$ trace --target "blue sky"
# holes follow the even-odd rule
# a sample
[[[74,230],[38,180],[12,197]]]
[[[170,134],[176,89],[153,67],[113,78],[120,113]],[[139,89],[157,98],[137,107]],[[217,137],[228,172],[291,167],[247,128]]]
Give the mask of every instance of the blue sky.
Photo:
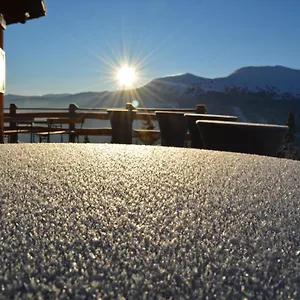
[[[51,93],[75,93],[85,91],[95,91],[114,90],[119,87],[115,79],[116,68],[126,62],[136,66],[138,77],[136,85],[140,85],[154,78],[175,74],[189,72],[199,76],[214,78],[228,75],[238,68],[251,65],[282,65],[300,70],[300,0],[294,0],[185,0],[112,0],[108,1],[90,0],[85,1],[46,0],[47,17],[29,21],[25,24],[10,25],[5,32],[5,46],[7,70],[7,80],[6,93],[29,95],[39,95]]]

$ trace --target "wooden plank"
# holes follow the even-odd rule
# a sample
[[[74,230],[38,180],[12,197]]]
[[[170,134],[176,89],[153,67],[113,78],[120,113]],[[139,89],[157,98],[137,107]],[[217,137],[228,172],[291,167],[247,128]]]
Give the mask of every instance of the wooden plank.
[[[4,130],[4,135],[14,134],[19,133],[31,133],[31,130],[29,129],[23,129],[19,130]]]
[[[68,118],[68,112],[32,112],[28,113],[18,113],[16,114],[16,118],[22,119],[23,118],[29,117],[34,118]],[[9,114],[5,114],[5,118],[7,116],[9,116]]]
[[[72,119],[66,118],[51,118],[47,119],[47,123],[50,125],[57,124],[55,125],[62,124],[82,124],[84,122],[84,118],[80,116],[80,117]]]
[[[140,136],[149,135],[158,135],[156,134],[160,135],[160,130],[155,130],[139,129],[135,129],[134,131],[138,137],[140,134]]]
[[[70,133],[70,132],[66,130],[62,130],[58,131],[59,130],[55,131],[51,131],[39,132],[35,132],[35,135],[40,136],[45,136],[52,135],[61,134]]]
[[[4,91],[1,91],[0,94],[0,144],[3,144],[4,142]],[[3,49],[3,35],[4,30],[2,26],[2,22],[1,21],[0,28],[0,48]],[[4,72],[4,66],[2,71],[1,69],[0,72]],[[5,20],[4,21],[5,23]]]
[[[141,111],[149,112],[162,111],[181,112],[187,112],[185,113],[194,112],[195,114],[196,110],[195,108],[136,108],[136,109],[138,112]]]
[[[43,119],[52,118],[69,118],[69,113],[67,112],[43,111],[45,112],[33,112],[21,113],[17,113],[16,118],[21,118],[19,119],[26,118],[45,118]],[[98,112],[100,113],[94,112],[88,112],[86,113],[82,112],[78,112],[75,114],[79,117],[83,117],[86,119],[88,119],[109,120],[109,116],[107,112]],[[9,117],[9,113],[4,113],[5,117]]]
[[[27,122],[32,122],[32,123],[34,122],[34,118],[28,116],[24,116],[20,117],[19,115],[15,117],[9,117],[5,116],[4,118],[4,122],[7,123],[13,122],[18,123],[25,122],[29,123]]]
[[[97,112],[99,113],[93,112],[85,112],[87,113],[82,112],[78,113],[77,111],[77,115],[82,116],[86,119],[90,119],[103,120],[109,120],[109,116],[107,112]]]
[[[13,129],[14,130],[22,130],[24,129],[34,131],[44,131],[49,129],[47,127],[37,126],[32,126],[34,127],[28,126],[15,126],[17,127]],[[11,130],[12,130],[9,126],[4,126],[4,131]]]

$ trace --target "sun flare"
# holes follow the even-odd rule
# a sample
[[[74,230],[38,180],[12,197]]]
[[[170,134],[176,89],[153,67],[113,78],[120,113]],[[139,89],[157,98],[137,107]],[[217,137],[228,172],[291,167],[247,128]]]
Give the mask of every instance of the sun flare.
[[[136,79],[136,72],[134,68],[126,65],[121,67],[117,70],[117,79],[120,85],[126,88],[128,88],[132,87]]]

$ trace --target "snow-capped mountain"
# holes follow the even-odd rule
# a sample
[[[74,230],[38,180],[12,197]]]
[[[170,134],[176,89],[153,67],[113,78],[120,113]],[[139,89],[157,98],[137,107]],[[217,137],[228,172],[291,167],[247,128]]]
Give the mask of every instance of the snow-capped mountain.
[[[253,94],[254,93],[264,93],[275,99],[286,98],[300,98],[300,70],[297,70],[280,66],[266,66],[264,67],[244,67],[235,71],[227,77],[217,78],[211,79],[197,76],[189,73],[155,79],[148,83],[145,87],[156,87],[168,89],[181,94],[194,96],[203,94],[209,92],[219,92],[223,93],[238,92]]]

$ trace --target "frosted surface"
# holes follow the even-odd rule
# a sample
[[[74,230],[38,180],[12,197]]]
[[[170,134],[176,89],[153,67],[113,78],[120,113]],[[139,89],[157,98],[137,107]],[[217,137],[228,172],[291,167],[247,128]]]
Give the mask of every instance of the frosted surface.
[[[1,145],[0,188],[0,298],[103,298],[151,299],[155,298],[218,299],[226,298],[243,299],[299,299],[300,241],[300,162],[260,156],[201,150],[128,145],[92,144],[20,144],[16,145]]]

